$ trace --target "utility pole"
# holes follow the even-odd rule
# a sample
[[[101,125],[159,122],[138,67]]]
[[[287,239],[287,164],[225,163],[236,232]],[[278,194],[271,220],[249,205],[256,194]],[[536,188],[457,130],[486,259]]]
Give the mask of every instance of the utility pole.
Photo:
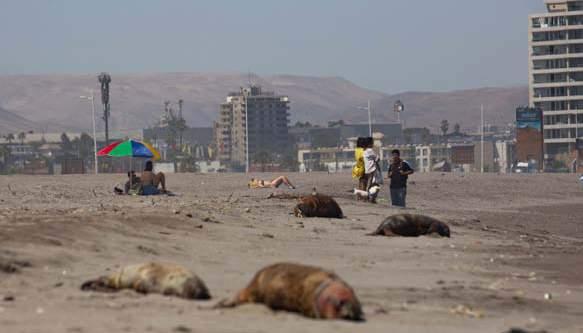
[[[367,107],[368,111],[368,115],[369,129],[369,136],[372,137],[372,128],[371,111],[371,104],[369,99],[368,102]]]
[[[481,108],[481,173],[484,173],[484,108],[482,103]]]
[[[98,174],[98,165],[97,146],[96,133],[95,114],[95,110],[94,93],[92,88],[90,91],[90,96],[80,96],[81,99],[91,100],[92,110],[92,121],[93,131],[94,151],[94,160],[95,174]]]
[[[178,123],[179,139],[180,147],[182,150],[183,140],[183,134],[185,125],[183,117],[182,108],[183,110],[183,100],[181,99],[180,98],[178,102],[179,112],[177,121]]]
[[[369,136],[372,137],[372,127],[371,110],[371,104],[370,100],[368,100],[367,107],[358,107],[358,109],[363,110],[367,110],[368,114],[369,134]]]
[[[246,172],[248,175],[249,171],[249,137],[248,124],[249,120],[248,113],[248,96],[250,92],[250,91],[247,92],[243,91],[244,96],[245,108],[245,134],[246,138],[245,142],[246,146],[246,152],[245,150],[246,156]]]
[[[578,110],[576,110],[575,113],[575,143],[576,155],[575,168],[574,172],[577,173],[579,168],[579,156],[580,158],[578,143],[579,139],[578,128]]]
[[[109,143],[109,121],[110,113],[109,90],[109,85],[111,81],[111,76],[107,73],[103,72],[98,76],[98,80],[101,85],[101,96],[103,107],[103,119],[105,123],[105,137],[106,145],[110,144]]]

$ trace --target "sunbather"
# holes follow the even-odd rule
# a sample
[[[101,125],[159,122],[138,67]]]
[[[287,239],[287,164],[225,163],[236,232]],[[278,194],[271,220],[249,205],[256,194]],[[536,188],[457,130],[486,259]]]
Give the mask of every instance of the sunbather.
[[[252,178],[250,182],[248,183],[248,187],[253,189],[258,188],[278,188],[281,184],[285,184],[286,185],[291,189],[295,189],[295,187],[286,176],[280,176],[270,181],[268,181],[256,179]]]

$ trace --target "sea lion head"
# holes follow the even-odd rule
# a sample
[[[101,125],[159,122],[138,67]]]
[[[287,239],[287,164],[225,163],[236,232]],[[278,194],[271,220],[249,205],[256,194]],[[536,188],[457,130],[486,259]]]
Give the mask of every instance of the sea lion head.
[[[188,299],[192,299],[205,300],[211,299],[211,296],[206,286],[200,279],[194,278],[189,278],[184,284],[184,297]]]
[[[343,319],[347,320],[360,321],[364,320],[362,309],[359,301],[351,288],[341,281],[333,281],[325,285],[322,291],[317,296],[315,307],[319,318],[324,319]]]
[[[302,218],[304,217],[304,213],[303,212],[305,209],[304,204],[300,203],[294,207],[294,216]]]
[[[436,223],[435,230],[440,236],[450,238],[450,230],[448,225],[444,223],[440,222],[438,223]]]
[[[82,284],[80,289],[84,291],[92,291],[109,292],[113,292],[118,290],[116,288],[111,286],[110,282],[108,277],[104,276],[96,279],[87,281]]]

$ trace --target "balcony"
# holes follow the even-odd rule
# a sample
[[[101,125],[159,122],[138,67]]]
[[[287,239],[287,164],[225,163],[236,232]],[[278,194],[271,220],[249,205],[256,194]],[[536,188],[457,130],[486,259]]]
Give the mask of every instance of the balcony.
[[[537,41],[531,40],[532,46],[537,46],[566,45],[581,44],[583,43],[583,39],[558,39],[554,40],[549,40]]]
[[[568,73],[579,72],[583,72],[583,67],[564,67],[566,68],[561,68],[541,69],[537,69],[531,68],[532,74],[553,74]]]
[[[581,110],[561,110],[547,111],[543,111],[543,116],[549,116],[568,115],[583,115],[583,109]],[[580,123],[583,124],[583,122]]]
[[[544,125],[544,130],[558,129],[572,129],[579,128],[583,130],[583,123],[575,124],[567,124],[559,123],[555,124]],[[583,134],[583,131],[580,133]]]
[[[533,33],[538,32],[551,32],[567,30],[576,30],[583,29],[583,22],[574,22],[574,24],[570,25],[558,25],[554,26],[546,25],[539,25],[539,27],[532,26],[532,31]]]
[[[579,100],[583,100],[583,95],[578,95],[580,96],[557,96],[541,97],[537,96],[533,97],[533,101],[538,102],[543,102],[562,101]]]
[[[545,138],[544,141],[545,144],[552,144],[569,143],[575,143],[577,139],[573,138]]]

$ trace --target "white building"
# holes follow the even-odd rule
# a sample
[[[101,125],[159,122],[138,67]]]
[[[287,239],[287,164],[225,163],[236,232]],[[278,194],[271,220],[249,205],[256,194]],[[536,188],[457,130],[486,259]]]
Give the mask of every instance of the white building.
[[[543,109],[544,131],[544,152],[550,157],[574,151],[577,137],[583,136],[583,0],[544,0],[547,7],[547,13],[531,15],[529,21],[529,106]]]

